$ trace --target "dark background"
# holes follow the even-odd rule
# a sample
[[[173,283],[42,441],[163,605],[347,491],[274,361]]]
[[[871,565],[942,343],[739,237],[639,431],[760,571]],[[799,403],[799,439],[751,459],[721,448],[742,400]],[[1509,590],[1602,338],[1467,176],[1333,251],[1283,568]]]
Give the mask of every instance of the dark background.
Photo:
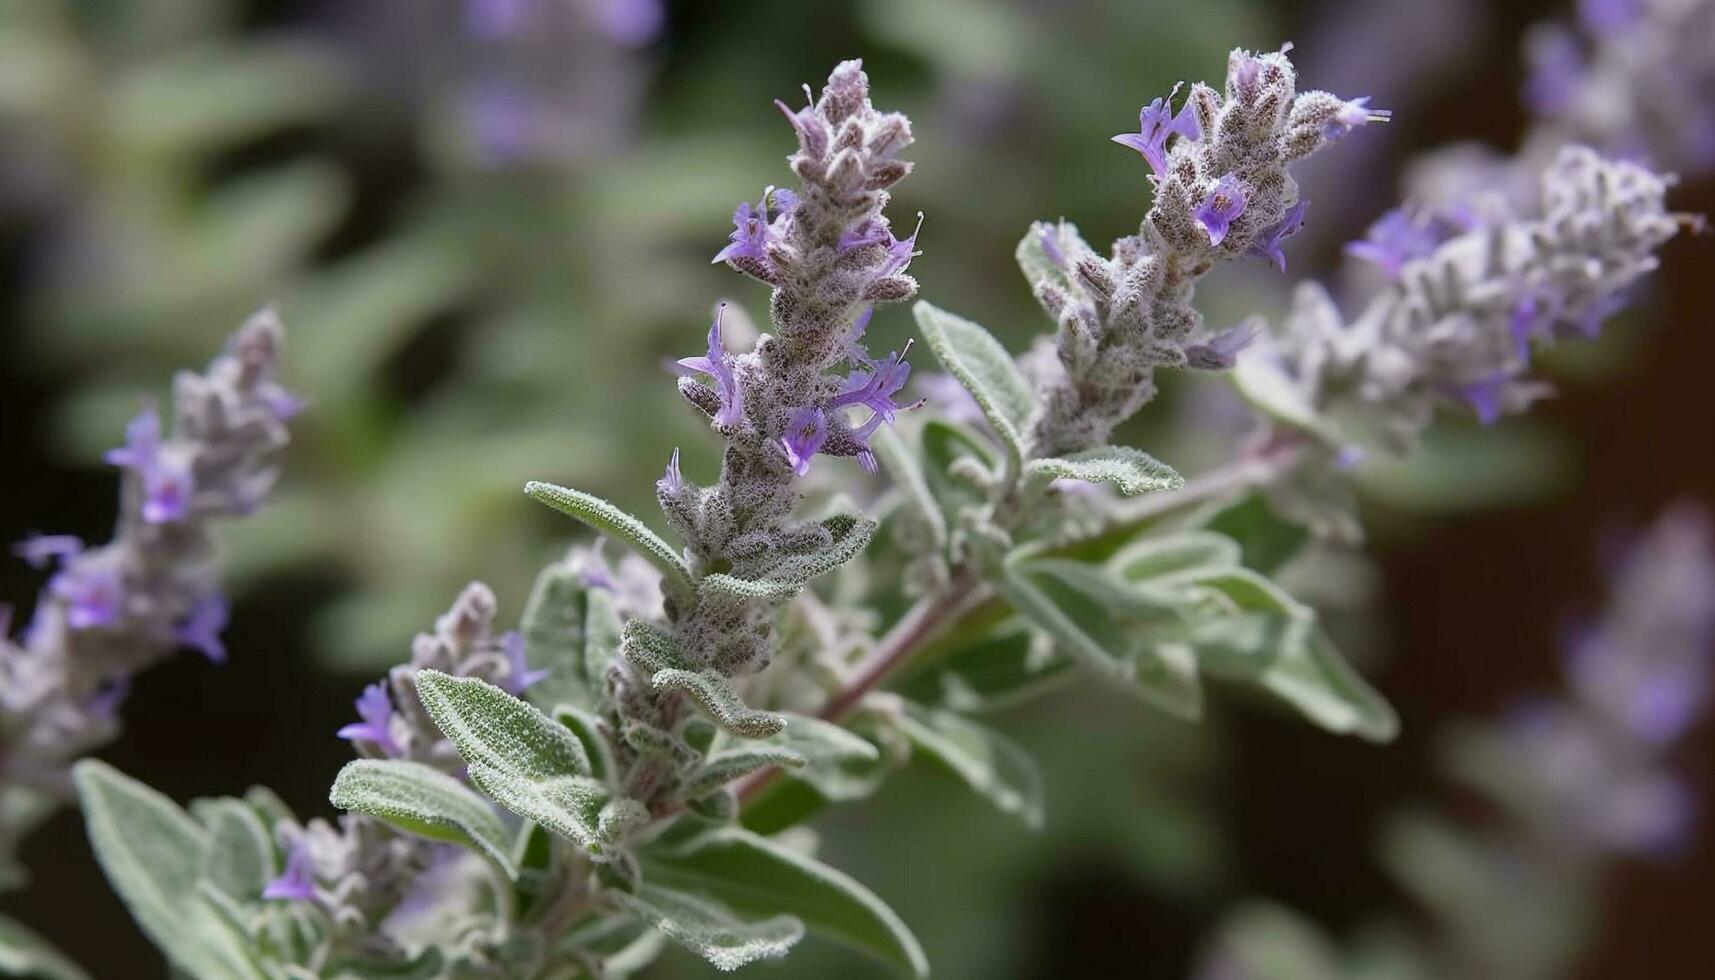
[[[1644,312],[1618,327],[1641,335],[1626,369],[1598,384],[1570,386],[1538,414],[1579,446],[1578,478],[1552,500],[1432,519],[1381,512],[1373,550],[1381,565],[1388,658],[1376,682],[1404,715],[1403,738],[1385,749],[1329,737],[1291,720],[1235,710],[1225,720],[1229,767],[1218,788],[1220,818],[1235,844],[1244,891],[1280,899],[1336,929],[1350,928],[1382,908],[1410,909],[1370,857],[1376,821],[1402,802],[1428,802],[1481,819],[1433,770],[1429,744],[1440,720],[1494,714],[1523,693],[1557,689],[1556,623],[1602,600],[1593,546],[1604,528],[1647,521],[1672,499],[1691,497],[1715,504],[1715,335],[1711,240],[1687,235],[1670,245]],[[342,587],[338,577],[310,571],[271,576],[241,596],[228,637],[232,661],[220,670],[185,655],[141,678],[126,709],[127,736],[102,756],[179,800],[268,782],[304,814],[326,813],[325,788],[350,751],[330,734],[347,719],[358,679],[329,672],[308,655],[307,620]],[[1223,904],[1161,897],[1113,870],[1094,849],[1021,886],[1037,953],[1018,976],[1181,977]],[[44,370],[0,339],[0,539],[13,541],[38,528],[104,538],[116,486],[110,470],[65,464],[43,422],[53,398],[80,377]],[[1709,976],[1709,910],[1715,907],[1715,835],[1703,834],[1677,864],[1625,864],[1607,889],[1600,939],[1581,976],[1588,978],[1693,978]],[[154,976],[156,959],[92,864],[78,817],[68,810],[35,837],[25,852],[37,881],[0,904],[66,947],[98,977]],[[1440,86],[1400,130],[1386,152],[1395,160],[1451,139],[1475,137],[1510,147],[1526,122],[1516,104],[1519,35],[1526,24],[1560,11],[1558,3],[1505,3],[1469,72]],[[355,248],[382,231],[379,218],[423,176],[408,155],[352,151],[323,131],[292,133],[290,141],[324,141],[357,176],[358,206],[329,249]],[[0,226],[0,331],[21,321],[41,220],[24,210]],[[655,90],[662,98],[697,80],[679,75],[677,54],[711,42],[700,34],[717,15],[697,4],[674,4]],[[844,51],[834,14],[825,35],[803,36],[788,57],[810,77]],[[1715,798],[1707,725],[1682,750],[1703,799]],[[0,562],[0,594],[25,609],[41,578],[19,562]],[[325,13],[314,4],[252,3],[255,24],[290,23]],[[1673,202],[1684,211],[1715,212],[1715,184],[1682,185]],[[408,383],[412,370],[434,370],[433,351],[415,350],[394,368]],[[1309,6],[1278,10],[1292,37],[1307,29]],[[722,4],[719,21],[743,20],[745,6],[766,17],[767,4]],[[1324,239],[1322,260],[1333,260],[1339,236]]]

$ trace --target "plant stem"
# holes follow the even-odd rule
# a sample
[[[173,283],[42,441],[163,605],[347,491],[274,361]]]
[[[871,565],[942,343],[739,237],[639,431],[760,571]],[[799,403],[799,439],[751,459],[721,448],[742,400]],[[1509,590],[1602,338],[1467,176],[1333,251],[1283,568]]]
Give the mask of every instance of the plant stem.
[[[979,580],[969,568],[960,568],[944,587],[918,600],[854,667],[851,678],[820,710],[819,718],[837,722],[850,713],[868,693],[876,689],[915,654],[927,641],[965,612],[970,597],[978,591]],[[780,770],[771,768],[748,775],[734,786],[741,806],[749,802],[778,776]]]

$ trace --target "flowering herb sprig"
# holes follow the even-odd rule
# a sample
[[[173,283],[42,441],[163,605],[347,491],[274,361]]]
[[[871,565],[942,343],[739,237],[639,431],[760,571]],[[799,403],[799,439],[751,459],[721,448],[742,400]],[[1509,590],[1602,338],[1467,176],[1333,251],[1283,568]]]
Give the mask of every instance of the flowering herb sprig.
[[[1469,397],[1444,383],[1486,352],[1495,304],[1532,314],[1506,351],[1602,310],[1674,227],[1648,174],[1575,153],[1554,173],[1545,214],[1399,255],[1397,281],[1372,331],[1414,359],[1394,390],[1307,383],[1328,359],[1313,342],[1285,346],[1263,388],[1239,379],[1277,422],[1239,475],[1191,485],[1150,455],[1106,440],[1152,398],[1157,367],[1225,370],[1257,359],[1258,325],[1206,330],[1193,303],[1195,286],[1219,261],[1247,257],[1279,267],[1306,213],[1288,166],[1386,113],[1324,92],[1299,93],[1287,53],[1233,52],[1223,92],[1196,84],[1180,108],[1158,99],[1121,143],[1143,154],[1156,195],[1140,229],[1101,258],[1065,222],[1033,226],[1017,258],[1058,332],[1016,361],[983,327],[923,302],[914,307],[922,337],[966,399],[943,415],[909,413],[907,348],[874,358],[862,343],[874,307],[914,297],[917,230],[902,238],[886,216],[889,189],[907,174],[908,121],[873,108],[859,64],[842,63],[809,106],[780,106],[798,136],[794,190],[771,188],[739,207],[717,260],[770,287],[770,330],[747,351],[730,349],[723,308],[699,350],[679,362],[678,391],[725,442],[720,477],[700,486],[673,452],[655,489],[676,544],[613,504],[577,490],[533,482],[526,492],[634,551],[617,571],[587,551],[540,574],[515,641],[494,638],[491,613],[450,615],[445,657],[411,664],[364,694],[344,735],[366,756],[340,773],[332,801],[360,817],[308,831],[261,796],[203,805],[196,818],[97,763],[79,773],[96,850],[143,925],[182,970],[201,977],[265,976],[258,963],[333,966],[326,952],[437,976],[623,973],[649,959],[662,936],[727,969],[782,955],[808,930],[853,944],[906,975],[924,976],[928,960],[910,931],[874,893],[771,832],[797,824],[823,804],[863,798],[911,754],[933,756],[995,807],[1033,827],[1043,820],[1042,782],[1026,753],[970,713],[1030,697],[1079,670],[1182,719],[1201,715],[1208,678],[1257,688],[1328,730],[1384,742],[1398,730],[1393,710],[1337,653],[1313,610],[1270,579],[1248,536],[1269,517],[1232,491],[1339,462],[1348,437],[1331,410],[1350,401],[1386,420],[1420,397]],[[809,478],[843,469],[824,458],[847,459],[892,478],[881,506],[890,534],[839,498],[811,516],[799,512]],[[1481,321],[1438,345],[1419,344],[1414,308]],[[236,847],[252,857],[241,880],[223,880],[209,856]],[[135,841],[119,830],[142,812],[173,832]],[[1142,519],[1094,490],[1098,483],[1143,500]],[[830,587],[817,580],[855,561],[862,566]],[[1460,292],[1473,269],[1487,278],[1477,293]],[[461,848],[437,851],[398,832]],[[876,636],[885,609],[905,610]]]
[[[70,795],[69,766],[79,757],[115,738],[119,730],[118,710],[134,676],[182,649],[195,649],[216,663],[224,662],[227,601],[220,590],[213,529],[223,519],[248,515],[263,503],[278,474],[278,458],[288,439],[287,423],[304,405],[277,382],[284,333],[274,313],[265,310],[243,324],[205,373],[182,372],[175,380],[170,432],[155,406],[144,406],[127,426],[125,443],[105,457],[122,472],[121,502],[113,540],[94,547],[68,535],[37,536],[18,544],[18,553],[33,565],[55,569],[19,639],[0,634],[0,884],[18,880],[15,852],[20,837]]]

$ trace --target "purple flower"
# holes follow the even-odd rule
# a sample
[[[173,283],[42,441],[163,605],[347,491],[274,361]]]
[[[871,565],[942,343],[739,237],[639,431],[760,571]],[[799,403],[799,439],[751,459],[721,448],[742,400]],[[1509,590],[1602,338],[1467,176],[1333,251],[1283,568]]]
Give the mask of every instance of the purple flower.
[[[923,223],[923,213],[919,212],[917,225],[912,234],[906,239],[902,240],[893,237],[891,231],[887,232],[889,240],[886,259],[876,273],[878,277],[893,275],[904,271],[912,259],[922,253],[914,248]]]
[[[1238,353],[1254,342],[1261,334],[1261,323],[1251,320],[1217,334],[1206,343],[1187,347],[1184,352],[1191,367],[1207,370],[1229,370],[1236,362]]]
[[[1480,381],[1450,386],[1446,390],[1451,396],[1468,404],[1476,413],[1482,425],[1491,425],[1498,421],[1504,408],[1503,398],[1506,386],[1510,379],[1506,373],[1498,373]]]
[[[1279,222],[1260,233],[1258,239],[1250,250],[1250,254],[1258,255],[1267,259],[1283,274],[1286,270],[1286,261],[1282,249],[1283,241],[1297,232],[1302,226],[1304,217],[1308,207],[1308,200],[1300,198],[1285,214]]]
[[[1408,262],[1431,254],[1441,243],[1441,237],[1430,222],[1420,217],[1414,217],[1397,208],[1389,211],[1369,227],[1366,238],[1347,245],[1346,251],[1353,256],[1373,264],[1384,270],[1391,279],[1398,279],[1404,265]]]
[[[1353,129],[1358,128],[1373,122],[1385,122],[1391,120],[1392,110],[1372,109],[1368,107],[1369,97],[1365,96],[1347,101],[1323,127],[1324,137],[1331,140],[1343,137]]]
[[[893,398],[905,385],[910,375],[911,365],[905,361],[912,343],[908,341],[903,351],[890,353],[884,362],[870,362],[864,367],[850,372],[843,390],[828,402],[831,409],[860,405],[868,407],[890,425],[897,412],[905,407],[896,403]]]
[[[119,618],[123,601],[122,583],[118,571],[102,565],[67,568],[50,581],[50,590],[67,603],[66,620],[71,629],[78,630],[110,626]]]
[[[276,420],[283,423],[291,420],[301,413],[310,404],[307,399],[276,385],[270,385],[262,392],[262,400]]]
[[[111,465],[141,471],[153,465],[162,441],[159,415],[153,407],[145,407],[127,423],[125,445],[108,451],[104,456],[104,460]]]
[[[40,569],[55,561],[62,562],[81,553],[83,546],[82,540],[72,535],[44,535],[36,534],[30,536],[14,547],[15,554],[24,559],[31,567]]]
[[[680,464],[680,450],[676,447],[673,451],[663,476],[657,483],[658,491],[668,495],[676,495],[684,490],[686,485],[683,479]]]
[[[538,129],[538,112],[528,93],[516,85],[507,82],[491,80],[477,85],[470,94],[465,108],[476,147],[484,163],[490,166],[505,167],[520,163],[529,155],[535,143]]]
[[[1189,102],[1184,104],[1176,117],[1171,111],[1171,100],[1180,88],[1177,84],[1167,98],[1157,98],[1140,110],[1140,132],[1112,136],[1112,141],[1136,150],[1150,165],[1157,178],[1165,178],[1167,170],[1166,141],[1172,135],[1177,134],[1189,140],[1196,141],[1202,137],[1200,127]]]
[[[1610,316],[1624,309],[1629,303],[1624,293],[1613,293],[1604,296],[1595,301],[1585,313],[1571,328],[1582,338],[1592,340],[1599,336],[1603,322]]]
[[[521,695],[523,691],[547,677],[550,672],[546,669],[530,669],[528,665],[524,640],[518,631],[508,631],[500,638],[500,644],[508,665],[508,672],[505,681],[501,686],[509,693],[515,696]]]
[[[127,425],[126,445],[106,452],[104,458],[108,463],[136,472],[142,480],[144,494],[141,510],[144,520],[150,523],[164,523],[181,519],[185,516],[193,495],[195,480],[186,461],[162,452],[160,417],[153,407],[144,407]]]
[[[867,219],[857,226],[842,232],[836,248],[842,254],[864,247],[890,242],[892,236],[888,229],[879,221]]]
[[[313,861],[307,836],[301,836],[289,849],[285,868],[282,874],[268,883],[261,894],[264,899],[285,899],[299,901],[309,901],[314,899],[316,894]]]
[[[1045,229],[1040,234],[1040,243],[1046,256],[1052,264],[1061,269],[1066,269],[1068,264],[1066,256],[1056,241],[1056,234],[1053,230]]]
[[[768,188],[756,206],[747,201],[740,203],[732,216],[735,228],[729,236],[729,243],[712,259],[711,265],[746,257],[767,261],[767,245],[779,239],[786,221],[797,203],[797,196],[789,190]],[[767,212],[771,196],[779,211],[771,221]]]
[[[733,357],[725,349],[722,337],[722,321],[726,304],[721,304],[708,334],[708,351],[706,355],[681,359],[677,362],[678,366],[710,376],[717,384],[721,401],[720,409],[714,417],[715,425],[722,427],[733,427],[743,419],[743,397],[732,368]]]
[[[811,459],[826,441],[828,430],[826,418],[822,410],[815,406],[807,406],[796,410],[780,440],[781,445],[795,474],[801,477],[807,474]]]
[[[367,686],[362,694],[355,702],[358,714],[363,721],[346,725],[338,730],[337,737],[348,740],[363,740],[375,743],[386,755],[399,755],[400,749],[392,734],[393,709],[385,682],[377,682]]]
[[[1247,201],[1247,194],[1244,184],[1231,172],[1222,177],[1194,212],[1194,217],[1207,233],[1212,245],[1219,246],[1226,237],[1232,221],[1244,213]]]
[[[200,598],[185,619],[175,630],[175,639],[182,645],[199,650],[212,662],[219,664],[226,662],[227,652],[220,635],[229,622],[229,605],[225,597],[218,593],[211,593]]]

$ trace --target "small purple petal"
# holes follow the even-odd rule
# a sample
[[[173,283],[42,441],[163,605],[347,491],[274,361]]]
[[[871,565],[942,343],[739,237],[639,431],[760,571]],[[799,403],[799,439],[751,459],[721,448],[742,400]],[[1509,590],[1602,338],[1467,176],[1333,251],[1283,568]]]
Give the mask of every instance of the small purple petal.
[[[15,554],[24,559],[31,567],[40,569],[55,561],[62,562],[80,553],[84,547],[82,541],[74,535],[44,535],[36,534],[28,537],[14,547]]]
[[[186,618],[175,630],[175,639],[182,645],[199,650],[212,662],[218,664],[225,663],[227,652],[220,634],[228,624],[229,606],[226,598],[218,593],[212,593],[199,599]]]
[[[57,574],[50,582],[49,589],[67,603],[66,622],[71,629],[78,630],[110,626],[118,620],[123,602],[122,584],[118,572],[106,567],[72,567]]]
[[[111,465],[138,470],[144,469],[152,465],[160,446],[161,436],[160,417],[153,407],[145,407],[127,423],[125,445],[107,452],[103,459]]]
[[[509,631],[501,637],[500,643],[508,665],[508,671],[505,683],[501,685],[507,692],[518,697],[528,688],[549,676],[549,671],[545,669],[530,669],[528,665],[524,640],[518,631]]]
[[[796,475],[801,477],[807,474],[811,459],[826,441],[828,430],[826,418],[822,410],[814,406],[807,406],[797,410],[793,415],[785,433],[779,440],[788,461]]]
[[[666,19],[662,0],[598,0],[597,18],[603,32],[616,43],[631,47],[641,47],[658,38]]]
[[[1242,182],[1232,173],[1223,176],[1195,210],[1194,216],[1209,236],[1211,245],[1219,246],[1226,237],[1232,221],[1244,213],[1247,202],[1247,192]]]
[[[1250,249],[1250,253],[1266,258],[1283,274],[1286,270],[1286,261],[1282,248],[1283,241],[1301,229],[1308,206],[1308,200],[1301,199],[1289,209],[1278,223],[1262,232],[1257,241]]]
[[[1389,211],[1369,227],[1366,238],[1349,244],[1346,248],[1347,253],[1373,264],[1384,270],[1391,279],[1398,279],[1402,269],[1410,261],[1428,256],[1441,244],[1442,239],[1431,222],[1408,214],[1405,210],[1397,208]]]
[[[387,755],[400,755],[400,749],[392,734],[393,707],[385,682],[377,682],[367,686],[362,694],[355,702],[358,714],[363,721],[346,725],[338,730],[337,737],[348,740],[365,740],[375,744]]]
[[[673,451],[663,476],[657,483],[657,488],[661,493],[669,495],[676,495],[684,490],[685,486],[680,465],[680,450],[676,447]]]
[[[316,897],[313,862],[307,837],[301,837],[289,850],[284,871],[281,875],[268,883],[261,894],[264,899],[281,899],[301,901],[310,901]]]
[[[680,367],[708,375],[716,381],[722,405],[714,418],[715,425],[725,428],[737,425],[743,419],[743,396],[732,368],[733,357],[725,349],[722,334],[722,323],[725,307],[724,302],[718,309],[708,335],[708,353],[703,356],[684,358],[677,362]]]
[[[1201,129],[1189,102],[1183,105],[1176,117],[1171,111],[1171,101],[1181,86],[1175,85],[1173,91],[1165,98],[1158,97],[1139,111],[1139,133],[1113,136],[1112,141],[1136,150],[1145,158],[1157,178],[1165,178],[1167,171],[1167,139],[1175,134],[1193,142],[1202,138]]]

